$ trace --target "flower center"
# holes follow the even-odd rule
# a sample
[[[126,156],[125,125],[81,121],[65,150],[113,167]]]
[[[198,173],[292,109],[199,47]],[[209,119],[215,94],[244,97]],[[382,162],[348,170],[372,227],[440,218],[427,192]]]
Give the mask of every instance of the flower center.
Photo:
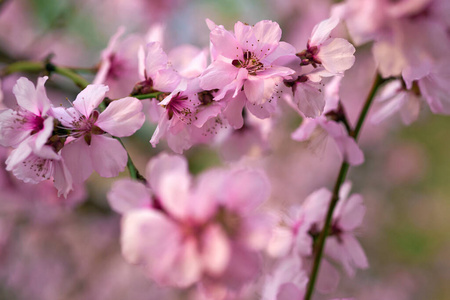
[[[261,71],[265,69],[263,63],[261,63],[254,53],[249,51],[245,51],[243,55],[243,60],[238,60],[236,59],[232,61],[233,66],[237,67],[238,68],[245,68],[247,69],[249,74],[252,75],[256,75],[258,71]]]

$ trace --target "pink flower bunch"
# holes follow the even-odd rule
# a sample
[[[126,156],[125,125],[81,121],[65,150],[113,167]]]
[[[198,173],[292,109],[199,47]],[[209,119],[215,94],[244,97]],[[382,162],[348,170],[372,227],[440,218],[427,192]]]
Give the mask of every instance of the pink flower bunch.
[[[323,228],[328,206],[333,194],[328,190],[323,188],[314,192],[305,199],[301,206],[290,207],[288,215],[281,221],[279,226],[273,229],[273,234],[267,248],[268,254],[282,260],[274,269],[272,275],[268,275],[266,287],[268,293],[281,293],[284,284],[292,284],[303,293],[307,276],[301,272],[306,273],[312,257],[314,242],[318,237]],[[354,276],[356,268],[364,269],[368,267],[367,259],[361,246],[354,235],[354,231],[361,225],[365,210],[361,195],[356,194],[349,196],[351,185],[348,181],[342,187],[339,194],[339,201],[333,215],[332,224],[325,248],[326,256],[341,264],[350,277]],[[329,293],[336,288],[339,279],[338,274],[328,262],[323,260],[317,289]],[[290,268],[296,264],[296,272],[287,272],[286,268]],[[277,278],[275,285],[273,281],[273,277]]]
[[[182,157],[163,154],[154,158],[148,163],[146,171],[148,185],[126,179],[120,180],[115,183],[108,195],[109,201],[114,210],[122,214],[122,253],[130,263],[141,265],[149,276],[160,284],[179,287],[186,287],[196,284],[212,299],[220,298],[228,293],[238,292],[244,285],[254,280],[260,274],[261,264],[259,253],[264,247],[270,234],[270,218],[262,212],[258,212],[258,207],[269,197],[269,185],[265,176],[260,172],[248,169],[212,170],[202,174],[194,181],[189,173],[186,160]]]
[[[295,48],[289,44],[281,41],[281,29],[277,23],[265,20],[252,26],[239,22],[235,24],[234,32],[227,31],[224,27],[207,20],[210,29],[211,53],[211,64],[207,67],[205,51],[187,46],[176,48],[166,55],[159,42],[151,42],[140,50],[140,83],[136,85],[133,94],[161,93],[156,100],[151,100],[150,114],[157,117],[158,125],[150,142],[155,147],[162,137],[166,137],[169,145],[175,152],[180,153],[195,144],[211,142],[218,131],[229,126],[235,129],[241,129],[248,120],[243,116],[251,114],[261,119],[272,117],[277,108],[277,101],[283,94],[290,94],[300,113],[308,117],[319,117],[323,111],[324,105],[321,78],[338,75],[342,76],[344,71],[351,67],[354,61],[354,48],[347,40],[329,37],[330,33],[339,22],[335,17],[316,25],[305,50],[296,54]]]
[[[142,105],[137,99],[129,97],[112,101],[102,113],[94,109],[103,101],[108,87],[104,85],[90,85],[79,94],[71,108],[53,107],[47,97],[44,84],[48,77],[39,78],[36,88],[28,79],[22,77],[17,82],[13,90],[19,105],[17,110],[8,109],[0,112],[0,145],[14,148],[6,162],[8,170],[13,172],[16,177],[26,182],[36,183],[53,177],[55,185],[59,193],[65,196],[72,190],[74,185],[81,185],[95,169],[103,177],[114,177],[125,168],[127,161],[127,153],[118,140],[104,135],[107,133],[113,136],[122,137],[131,135],[142,126],[145,118],[141,111]]]
[[[424,99],[433,113],[444,114],[450,114],[450,102],[447,96],[450,92],[449,85],[445,83],[450,79],[449,67],[450,45],[448,16],[450,12],[450,7],[447,0],[413,0],[407,1],[369,0],[359,1],[348,0],[334,8],[334,14],[339,16],[346,20],[350,34],[357,45],[373,41],[372,51],[380,73],[384,78],[395,77],[402,81],[402,87],[397,91],[398,96],[391,97],[391,101],[386,102],[386,108],[381,109],[377,119],[381,120],[391,114],[391,109],[397,111],[401,109],[407,112],[401,114],[403,120],[407,125],[417,118],[419,107],[414,97]]]

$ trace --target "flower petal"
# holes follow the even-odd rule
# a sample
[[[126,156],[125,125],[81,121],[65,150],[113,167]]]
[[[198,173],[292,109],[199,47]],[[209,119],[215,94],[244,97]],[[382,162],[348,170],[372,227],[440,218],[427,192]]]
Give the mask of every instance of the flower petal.
[[[151,206],[151,201],[149,192],[144,184],[130,179],[123,179],[115,182],[112,187],[107,196],[109,203],[113,210],[121,214],[124,214],[136,209],[140,209]]]
[[[99,116],[96,125],[100,127],[100,128],[114,136],[120,137],[129,136],[135,133],[139,129],[141,128],[145,120],[145,116],[142,112],[142,103],[137,98],[127,97],[112,102],[108,106]]]
[[[105,177],[114,177],[124,170],[126,166],[128,158],[127,152],[118,140],[102,135],[92,135],[91,142],[88,153],[91,157],[92,161],[92,165],[94,169],[100,176]]]
[[[89,117],[92,111],[102,102],[104,98],[106,93],[109,89],[106,85],[100,84],[92,84],[89,85],[77,95],[76,99],[73,103],[73,106],[81,113],[85,116]]]

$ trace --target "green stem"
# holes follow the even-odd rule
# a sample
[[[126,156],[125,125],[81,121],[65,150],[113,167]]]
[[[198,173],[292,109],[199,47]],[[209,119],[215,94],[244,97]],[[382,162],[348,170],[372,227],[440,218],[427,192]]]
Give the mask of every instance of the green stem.
[[[153,93],[137,95],[132,95],[132,97],[139,99],[139,100],[152,98],[156,98],[160,95],[164,93],[162,92],[155,92]]]
[[[63,76],[71,80],[81,89],[82,89],[86,88],[89,84],[89,82],[81,76],[75,72],[68,68],[56,66],[50,63],[46,66],[48,70]]]
[[[326,216],[324,226],[319,236],[314,252],[314,260],[304,300],[310,300],[312,296],[317,278],[320,265],[322,258],[326,240],[331,226],[334,210],[339,200],[339,191],[346,178],[350,165],[344,161],[341,165],[339,173],[334,186],[332,196]],[[377,74],[371,89],[367,97],[358,119],[355,129],[351,131],[351,135],[356,141],[357,139],[372,103],[375,95],[379,87],[385,80],[378,74]]]
[[[8,65],[2,69],[0,73],[0,77],[2,77],[18,72],[33,72],[31,73],[40,72],[44,70],[45,70],[45,65],[43,62],[25,61],[20,61]]]

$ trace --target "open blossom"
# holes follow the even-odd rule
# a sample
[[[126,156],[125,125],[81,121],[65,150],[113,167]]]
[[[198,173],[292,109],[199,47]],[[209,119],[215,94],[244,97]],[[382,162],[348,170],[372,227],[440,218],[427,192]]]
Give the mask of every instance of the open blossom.
[[[122,231],[122,253],[129,262],[142,265],[150,277],[161,284],[182,287],[186,287],[201,281],[210,292],[220,286],[237,290],[246,282],[253,279],[259,273],[259,260],[256,251],[262,248],[267,237],[266,220],[254,211],[268,196],[267,181],[261,173],[248,170],[223,171],[213,170],[199,176],[195,185],[188,172],[186,160],[179,156],[170,156],[163,154],[151,160],[147,166],[147,177],[149,181],[149,189],[143,184],[128,180],[117,181],[108,195],[108,199],[115,210],[123,214]]]
[[[420,111],[421,97],[411,90],[407,90],[399,79],[386,84],[375,99],[375,103],[380,101],[381,105],[376,112],[375,111],[370,120],[374,123],[379,123],[394,114],[399,113],[404,124],[409,125],[417,119]]]
[[[335,143],[343,160],[352,165],[358,165],[364,163],[364,155],[354,139],[349,134],[343,124],[335,121],[327,116],[328,115],[339,114],[339,91],[340,77],[335,77],[334,82],[329,84],[326,89],[326,105],[324,110],[324,114],[314,119],[303,119],[302,123],[298,129],[291,135],[292,139],[299,141],[305,141],[311,138],[317,138],[331,137]],[[314,133],[317,133],[316,128],[318,128],[321,133],[322,137],[318,136],[314,137]]]
[[[31,81],[22,76],[14,86],[13,91],[16,97],[19,108],[16,110],[9,109],[5,110],[0,113],[0,145],[7,147],[11,146],[16,147],[27,138],[27,142],[34,145],[37,149],[41,149],[51,135],[53,128],[53,119],[48,113],[50,109],[51,105],[50,101],[47,97],[44,85],[48,77],[39,77],[36,88]]]
[[[19,179],[29,183],[38,183],[44,180],[54,178],[54,182],[59,194],[66,196],[72,189],[72,178],[60,154],[60,145],[59,140],[50,140],[53,131],[54,121],[52,114],[50,101],[47,96],[44,85],[48,77],[40,77],[35,88],[33,83],[22,76],[17,82],[13,88],[13,92],[20,107],[16,110],[7,109],[0,113],[0,144],[3,146],[11,146],[15,148],[6,160],[6,170],[10,171]]]
[[[339,195],[340,199],[333,214],[333,219],[331,228],[332,236],[327,239],[325,250],[326,254],[335,260],[341,263],[349,276],[353,277],[355,273],[355,268],[366,269],[369,265],[364,251],[354,235],[355,229],[361,226],[366,209],[363,203],[362,195],[354,194],[349,197],[351,185],[348,181],[342,185]]]
[[[251,112],[251,106],[264,107],[265,103],[270,102],[283,79],[294,73],[293,70],[282,65],[287,57],[294,58],[295,48],[284,42],[280,42],[281,30],[278,24],[267,20],[261,21],[252,26],[239,22],[235,23],[234,34],[208,20],[211,31],[210,35],[213,61],[201,76],[201,87],[207,90],[220,89],[213,100],[222,100],[229,91],[234,99],[242,90],[246,97],[246,104]],[[266,118],[270,115],[266,113]]]
[[[157,100],[151,100],[153,105],[150,112],[153,115],[158,115],[158,125],[150,141],[154,148],[158,143],[163,136],[167,139],[169,147],[175,152],[180,153],[197,143],[205,143],[211,140],[220,128],[225,127],[225,121],[220,115],[224,108],[225,104],[221,102],[217,102],[212,100],[214,96],[212,91],[204,91],[199,85],[199,76],[206,66],[206,58],[205,51],[188,45],[184,45],[173,49],[167,59],[171,59],[170,66],[178,69],[172,69],[173,75],[173,79],[179,82],[177,86],[173,88],[170,93],[165,93],[165,98],[156,104]],[[160,49],[162,57],[165,53]]]
[[[322,72],[322,76],[329,72],[327,76],[341,74],[352,66],[355,60],[354,54],[355,50],[354,46],[344,39],[340,38],[331,38],[330,33],[339,23],[339,18],[333,17],[323,21],[315,26],[312,32],[312,34],[307,44],[307,49],[302,52],[297,54],[302,60],[302,65],[312,64],[315,68],[318,65],[322,65],[326,72]]]
[[[138,62],[138,51],[140,46],[144,43],[144,39],[141,37],[134,34],[122,39],[125,29],[121,26],[111,38],[106,49],[102,50],[100,67],[92,84],[106,84],[110,89],[107,95],[111,98],[118,98],[131,92],[135,84],[139,81]]]
[[[295,68],[296,72],[291,79],[284,79],[284,90],[290,89],[291,92],[284,92],[283,95],[288,102],[292,103],[302,116],[310,118],[315,118],[321,115],[324,110],[325,105],[324,92],[324,85],[321,78],[337,75],[342,76],[345,71],[353,66],[355,59],[354,53],[356,49],[347,40],[340,38],[331,38],[330,33],[336,27],[339,22],[338,18],[333,17],[319,23],[315,26],[304,50],[296,54],[300,61],[298,63],[301,67]]]
[[[100,113],[95,109],[103,100],[108,89],[106,85],[89,85],[79,93],[71,108],[54,108],[55,117],[69,133],[69,137],[73,140],[63,147],[62,154],[73,177],[75,183],[81,183],[87,179],[94,170],[104,177],[114,177],[125,168],[127,161],[127,152],[117,139],[103,135],[107,133],[117,137],[123,137],[131,135],[141,127],[145,119],[140,101],[131,97],[124,98],[111,102],[105,110]]]

